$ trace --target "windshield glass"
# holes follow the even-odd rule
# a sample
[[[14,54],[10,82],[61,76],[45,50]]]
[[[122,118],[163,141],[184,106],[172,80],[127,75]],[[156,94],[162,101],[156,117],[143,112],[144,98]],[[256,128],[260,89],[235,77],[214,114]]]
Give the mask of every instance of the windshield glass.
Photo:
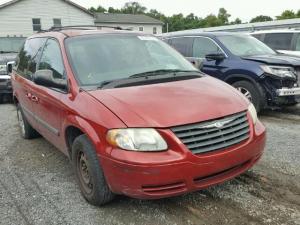
[[[25,40],[25,38],[9,37],[0,37],[0,52],[19,52],[19,51]]]
[[[81,85],[96,85],[107,80],[113,80],[127,78],[133,75],[158,70],[181,70],[196,71],[192,64],[172,48],[157,38],[150,36],[144,36],[117,34],[103,34],[101,35],[93,35],[76,37],[70,38],[66,40],[66,47],[70,61],[77,78]]]
[[[260,41],[256,39],[256,38],[249,35],[227,35],[225,36],[221,36],[217,38],[232,52],[232,54],[239,56],[244,56],[263,55],[270,55],[276,54],[276,52]]]

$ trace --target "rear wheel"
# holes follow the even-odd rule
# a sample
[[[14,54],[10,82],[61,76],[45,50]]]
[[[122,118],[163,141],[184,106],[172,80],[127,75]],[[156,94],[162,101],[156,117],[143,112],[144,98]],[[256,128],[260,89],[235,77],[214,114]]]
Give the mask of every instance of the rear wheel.
[[[21,136],[25,139],[30,139],[34,138],[38,136],[38,132],[31,126],[24,115],[24,114],[20,105],[18,103],[17,106],[17,114],[18,122],[21,134]]]
[[[81,135],[74,140],[72,147],[72,160],[76,175],[78,179],[79,185],[82,193],[85,199],[90,203],[94,205],[99,206],[103,205],[109,202],[114,198],[114,194],[110,190],[105,179],[104,174],[99,161],[94,147],[87,137],[86,135]]]
[[[248,81],[239,81],[232,84],[232,86],[236,88],[239,91],[251,102],[252,102],[258,112],[261,110],[263,103],[264,100],[262,95],[260,94],[260,90],[252,83]]]
[[[1,93],[0,95],[0,104],[2,104],[4,99],[4,97]]]

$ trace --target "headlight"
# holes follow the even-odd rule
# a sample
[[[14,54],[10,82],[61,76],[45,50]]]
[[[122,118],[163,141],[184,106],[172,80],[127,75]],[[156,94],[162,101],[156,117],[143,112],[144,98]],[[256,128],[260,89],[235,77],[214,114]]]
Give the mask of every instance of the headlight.
[[[6,74],[7,73],[7,69],[6,65],[0,65],[0,73],[2,74]]]
[[[125,129],[114,129],[110,130],[107,134],[107,141],[112,145],[118,147],[122,149],[133,151],[145,151],[143,152],[152,151],[160,151],[167,150],[168,147],[166,142],[156,130],[151,128],[129,128]]]
[[[256,124],[257,120],[258,120],[257,113],[257,112],[253,104],[251,103],[248,108],[248,112],[249,112],[252,118],[254,124]]]
[[[275,66],[273,66],[261,65],[261,67],[264,72],[269,74],[275,76],[283,78],[289,77],[290,78],[296,79],[296,73],[293,67]]]

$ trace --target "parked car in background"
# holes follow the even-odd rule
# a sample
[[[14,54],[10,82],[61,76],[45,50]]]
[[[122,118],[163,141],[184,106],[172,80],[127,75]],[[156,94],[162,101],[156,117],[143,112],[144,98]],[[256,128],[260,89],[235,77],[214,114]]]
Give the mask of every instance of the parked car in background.
[[[202,59],[203,63],[201,70],[205,73],[231,84],[253,103],[258,111],[265,108],[292,105],[297,104],[300,96],[300,88],[297,82],[300,71],[300,59],[278,54],[266,45],[250,35],[233,33],[219,32],[208,33],[194,32],[175,34],[177,32],[163,35],[162,39],[176,49],[186,57],[193,63],[197,60]]]
[[[25,38],[11,37],[0,37],[0,103],[4,100],[5,96],[12,96],[11,79],[10,75],[7,72],[7,63],[11,62],[16,60],[16,57],[18,52],[25,40]]]
[[[28,38],[19,55],[19,60],[12,74],[12,82],[21,134],[25,139],[32,138],[38,132],[68,156],[72,161],[82,194],[92,204],[101,205],[112,200],[115,194],[122,194],[136,198],[147,199],[154,199],[173,196],[205,188],[229,180],[251,168],[262,155],[265,143],[265,128],[258,119],[254,106],[237,91],[229,85],[204,74],[196,69],[179,53],[162,41],[152,36],[125,31],[88,30],[78,28],[56,28],[56,31],[40,33]]]
[[[290,29],[292,30],[275,30],[259,31],[251,33],[251,35],[255,37],[259,40],[263,42],[273,49],[278,51],[278,52],[291,55],[298,56],[300,57],[300,30],[296,30]]]

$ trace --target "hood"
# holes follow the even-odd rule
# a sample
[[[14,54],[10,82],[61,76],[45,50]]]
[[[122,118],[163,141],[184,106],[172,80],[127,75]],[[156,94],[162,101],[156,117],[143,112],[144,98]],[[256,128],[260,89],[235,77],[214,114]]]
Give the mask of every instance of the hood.
[[[243,59],[260,62],[268,64],[281,65],[296,66],[300,66],[300,58],[295,56],[286,55],[282,54],[279,54],[275,55],[262,55],[252,56],[242,57]]]
[[[17,53],[2,53],[4,54],[0,54],[0,65],[6,64],[6,63],[10,61],[14,61],[16,58],[17,57]]]
[[[91,91],[88,93],[107,107],[129,127],[149,127],[164,128],[214,119],[246,110],[249,103],[239,92],[227,84],[209,76],[201,78],[149,85],[103,90]]]

